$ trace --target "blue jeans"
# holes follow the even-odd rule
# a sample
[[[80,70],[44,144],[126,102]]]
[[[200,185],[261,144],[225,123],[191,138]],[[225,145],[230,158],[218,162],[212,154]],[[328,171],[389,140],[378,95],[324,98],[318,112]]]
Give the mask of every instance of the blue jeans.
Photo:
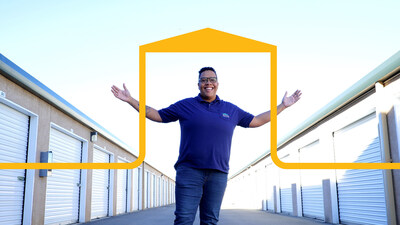
[[[194,221],[198,207],[200,206],[200,225],[216,225],[218,221],[220,209],[227,182],[227,174],[220,171],[207,169],[196,169],[184,166],[185,165],[179,165],[176,169],[176,196],[175,225],[192,225]]]

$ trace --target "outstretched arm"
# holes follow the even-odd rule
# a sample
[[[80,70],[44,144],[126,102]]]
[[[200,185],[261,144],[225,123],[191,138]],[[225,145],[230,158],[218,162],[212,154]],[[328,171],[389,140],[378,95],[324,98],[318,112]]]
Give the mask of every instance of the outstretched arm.
[[[111,91],[114,95],[117,98],[121,100],[130,104],[135,110],[139,112],[139,102],[131,96],[129,91],[126,87],[124,83],[123,86],[124,90],[119,89],[119,88],[114,85],[112,87]],[[146,117],[151,120],[157,122],[162,122],[162,119],[159,114],[158,111],[151,107],[147,106],[146,107]]]
[[[302,94],[300,90],[296,90],[291,96],[287,97],[287,91],[285,94],[282,100],[281,105],[280,103],[277,107],[277,114],[281,113],[283,110],[291,106],[297,102],[300,98],[301,94]],[[270,111],[268,111],[254,117],[249,126],[250,127],[258,127],[270,122]]]

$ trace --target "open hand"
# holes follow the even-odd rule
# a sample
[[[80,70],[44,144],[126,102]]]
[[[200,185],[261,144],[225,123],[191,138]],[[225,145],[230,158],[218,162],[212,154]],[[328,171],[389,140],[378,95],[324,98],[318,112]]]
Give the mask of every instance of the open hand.
[[[124,90],[119,89],[119,88],[114,85],[112,87],[111,91],[114,95],[117,98],[123,101],[127,102],[131,97],[130,93],[126,87],[124,83],[123,86]]]
[[[287,97],[287,92],[285,92],[285,94],[282,100],[282,104],[286,107],[285,108],[289,107],[294,104],[299,100],[302,93],[300,90],[296,90],[291,96]]]

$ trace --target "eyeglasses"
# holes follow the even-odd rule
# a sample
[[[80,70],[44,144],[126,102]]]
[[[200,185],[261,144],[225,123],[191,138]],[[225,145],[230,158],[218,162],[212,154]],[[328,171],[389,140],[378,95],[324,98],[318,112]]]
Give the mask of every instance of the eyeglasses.
[[[208,82],[206,81],[210,81],[212,83],[216,83],[217,81],[217,77],[203,77],[199,79],[199,82],[203,83],[203,84]]]

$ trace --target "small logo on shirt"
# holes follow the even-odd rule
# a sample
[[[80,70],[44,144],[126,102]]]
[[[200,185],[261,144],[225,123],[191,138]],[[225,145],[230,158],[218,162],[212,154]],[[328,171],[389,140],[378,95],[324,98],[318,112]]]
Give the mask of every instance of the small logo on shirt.
[[[223,113],[222,116],[225,118],[230,118],[230,117],[227,113]]]

